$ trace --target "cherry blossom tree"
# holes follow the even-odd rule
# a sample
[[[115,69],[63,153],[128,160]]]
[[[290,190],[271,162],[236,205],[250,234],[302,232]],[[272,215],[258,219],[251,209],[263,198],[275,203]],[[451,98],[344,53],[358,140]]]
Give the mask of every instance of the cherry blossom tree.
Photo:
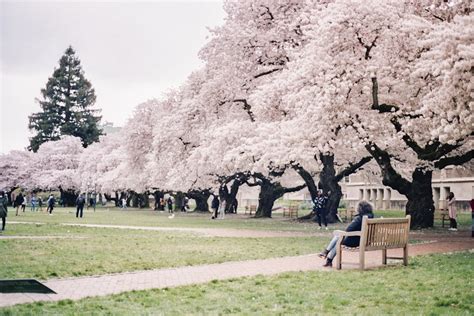
[[[455,139],[445,139],[433,133],[432,126],[447,126],[440,112],[451,113],[450,107],[458,108],[464,114],[472,112],[472,98],[467,90],[461,91],[463,86],[453,93],[461,93],[450,102],[437,104],[443,111],[426,110],[437,108],[424,102],[430,96],[437,95],[434,100],[450,89],[435,91],[454,78],[471,78],[468,73],[463,75],[469,67],[469,61],[442,79],[431,80],[430,76],[420,77],[419,71],[424,63],[433,65],[444,60],[441,56],[448,52],[432,55],[437,49],[436,30],[440,40],[448,29],[453,29],[456,21],[439,23],[416,15],[409,3],[366,1],[362,2],[346,1],[336,1],[327,6],[306,31],[308,42],[294,61],[287,64],[286,82],[294,93],[284,94],[277,110],[285,112],[295,104],[310,120],[315,113],[324,120],[313,120],[319,123],[328,131],[335,133],[351,127],[381,168],[384,182],[408,197],[407,212],[413,216],[413,226],[428,227],[433,223],[433,205],[431,189],[431,171],[436,166],[441,167],[443,163],[462,163],[473,154],[464,150],[472,132],[472,116],[464,116],[462,121],[451,122],[461,131]],[[401,172],[395,171],[394,164],[410,162],[412,180],[404,179]],[[465,36],[459,36],[459,44],[471,47]],[[465,63],[461,56],[453,58]],[[468,52],[471,48],[467,48],[459,52]],[[432,77],[439,77],[434,71]],[[433,56],[440,56],[437,61]],[[428,84],[432,80],[434,85]]]
[[[79,163],[80,157],[84,149],[82,146],[81,139],[73,136],[64,136],[56,141],[49,141],[42,144],[34,155],[31,163],[35,166],[34,170],[30,176],[31,186],[36,189],[45,190],[54,190],[59,189],[61,193],[61,199],[64,205],[74,206],[77,194],[80,189],[81,177],[79,170]]]

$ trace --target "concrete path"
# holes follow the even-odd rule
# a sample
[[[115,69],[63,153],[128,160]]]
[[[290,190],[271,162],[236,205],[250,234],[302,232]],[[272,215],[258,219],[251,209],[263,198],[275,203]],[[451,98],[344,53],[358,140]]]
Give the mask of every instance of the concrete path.
[[[78,300],[86,297],[110,295],[128,291],[181,286],[185,285],[206,283],[215,280],[221,280],[248,276],[263,275],[273,275],[285,272],[304,271],[338,271],[333,269],[322,268],[323,260],[314,254],[310,255],[232,262],[225,263],[164,269],[88,277],[61,279],[52,279],[43,283],[58,294],[0,294],[0,307],[4,307],[19,304],[40,301],[57,301],[67,299]],[[474,249],[474,240],[467,236],[456,236],[456,240],[442,241],[433,241],[410,246],[409,252],[410,256],[470,250]],[[358,253],[349,252],[343,257],[343,270],[358,268]],[[366,258],[367,268],[381,267],[381,251],[368,252]],[[389,256],[401,256],[401,251],[395,250],[389,252]]]

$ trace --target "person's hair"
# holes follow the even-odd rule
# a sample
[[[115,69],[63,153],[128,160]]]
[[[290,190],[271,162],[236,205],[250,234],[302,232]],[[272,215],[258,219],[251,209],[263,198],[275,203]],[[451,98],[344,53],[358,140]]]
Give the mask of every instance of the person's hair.
[[[369,214],[373,212],[373,208],[371,204],[369,202],[365,201],[361,201],[358,203],[357,210],[358,214]]]
[[[450,200],[454,198],[454,193],[453,192],[449,192],[448,197],[449,201]]]

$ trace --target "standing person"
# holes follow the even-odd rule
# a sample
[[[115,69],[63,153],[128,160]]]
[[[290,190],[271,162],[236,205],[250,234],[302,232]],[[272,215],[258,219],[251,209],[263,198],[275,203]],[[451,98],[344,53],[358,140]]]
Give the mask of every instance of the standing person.
[[[170,215],[167,217],[170,218],[174,218],[175,214],[174,216],[173,207],[173,201],[171,196],[169,196],[167,200],[168,213],[169,211]]]
[[[94,213],[96,210],[96,196],[97,196],[95,192],[93,192],[90,197],[90,206],[93,207]]]
[[[83,216],[83,209],[86,202],[85,194],[84,193],[80,194],[76,200],[76,207],[77,205],[76,214],[76,218],[78,218],[80,216],[81,219]]]
[[[219,208],[219,217],[220,219],[224,219],[225,218],[225,214],[226,202],[224,198],[220,203]]]
[[[127,201],[125,197],[122,197],[121,201],[122,205],[122,208],[125,209],[127,208]]]
[[[38,196],[38,201],[37,199],[38,203],[39,211],[41,211],[42,213],[43,209],[43,201],[41,196]]]
[[[21,208],[24,201],[24,198],[22,192],[20,192],[18,196],[15,199],[16,212],[16,216],[18,216],[19,210],[20,206]]]
[[[47,210],[46,210],[49,215],[52,215],[52,212],[54,208],[56,201],[53,194],[50,194],[50,195],[47,201]]]
[[[27,196],[25,193],[23,201],[21,205],[22,212],[25,212],[26,207],[27,203]]]
[[[33,212],[37,210],[37,199],[35,194],[32,194],[31,201],[31,211],[33,211]]]
[[[8,198],[4,192],[5,191],[0,191],[0,217],[2,220],[2,228],[1,232],[3,232],[5,229],[7,213],[8,213],[7,205],[8,203]]]
[[[218,212],[219,206],[219,200],[217,196],[218,195],[214,195],[213,199],[211,203],[211,208],[213,212],[211,219],[217,219]]]
[[[164,198],[160,198],[160,209],[161,211],[165,211],[166,202],[165,202]]]
[[[352,221],[348,226],[345,231],[347,232],[354,231],[361,231],[362,225],[363,216],[367,216],[369,218],[374,218],[373,209],[371,204],[365,201],[360,201],[357,208],[358,212]],[[326,259],[326,263],[322,266],[327,267],[332,267],[332,262],[336,254],[336,246],[340,236],[336,234],[335,235],[328,245],[318,256]],[[358,247],[360,243],[360,236],[349,236],[344,238],[342,244],[348,247]]]
[[[447,199],[448,211],[448,213],[450,221],[450,226],[449,230],[453,231],[457,231],[457,223],[456,219],[457,215],[457,212],[455,204],[456,200],[453,192],[449,192]]]
[[[327,224],[326,211],[327,197],[323,195],[323,190],[318,190],[317,195],[313,202],[317,220],[319,227],[318,229],[322,229],[322,222],[324,225],[326,230],[328,230]]]

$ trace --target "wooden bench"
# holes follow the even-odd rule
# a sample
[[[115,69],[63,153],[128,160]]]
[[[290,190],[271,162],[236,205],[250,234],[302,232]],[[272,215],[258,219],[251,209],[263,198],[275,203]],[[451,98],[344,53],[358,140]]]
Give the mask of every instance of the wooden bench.
[[[438,209],[440,210],[435,210],[434,217],[435,220],[441,220],[442,222],[442,226],[444,229],[445,225],[445,221],[447,221],[449,224],[449,213],[447,209]]]
[[[299,207],[296,205],[290,205],[289,207],[285,208],[283,208],[283,217],[290,217],[290,218],[294,217],[298,217],[298,211]]]
[[[360,236],[360,244],[358,248],[343,247],[342,242],[344,238],[339,238],[336,248],[336,268],[341,270],[342,256],[342,250],[352,250],[359,251],[359,261],[360,269],[364,271],[365,263],[365,252],[368,251],[382,250],[382,263],[387,265],[387,259],[402,259],[404,265],[408,265],[408,238],[409,234],[411,217],[408,215],[404,218],[386,218],[370,219],[366,216],[363,217],[361,231],[346,232],[344,231],[335,231],[335,233],[342,237],[353,236]],[[403,257],[387,257],[387,249],[396,249],[403,248]]]
[[[258,206],[254,205],[247,206],[249,205],[245,206],[245,209],[244,214],[248,214],[246,213],[249,212],[249,215],[253,215],[256,214],[257,207]]]

